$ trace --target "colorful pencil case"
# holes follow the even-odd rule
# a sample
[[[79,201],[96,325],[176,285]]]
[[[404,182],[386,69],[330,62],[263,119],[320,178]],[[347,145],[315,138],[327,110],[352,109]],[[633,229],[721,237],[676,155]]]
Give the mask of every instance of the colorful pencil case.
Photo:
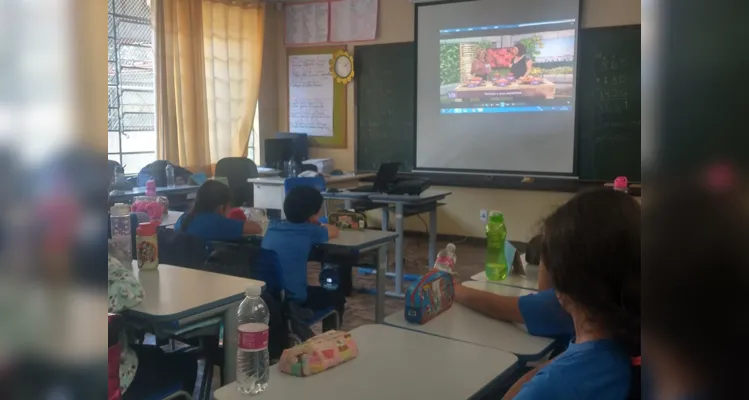
[[[284,351],[278,364],[280,371],[290,375],[303,377],[313,375],[324,371],[357,357],[358,353],[358,348],[350,333],[341,331],[328,331],[290,349]]]
[[[423,324],[450,308],[453,302],[454,294],[454,285],[452,276],[448,272],[433,269],[407,289],[405,296],[405,319],[412,323]]]

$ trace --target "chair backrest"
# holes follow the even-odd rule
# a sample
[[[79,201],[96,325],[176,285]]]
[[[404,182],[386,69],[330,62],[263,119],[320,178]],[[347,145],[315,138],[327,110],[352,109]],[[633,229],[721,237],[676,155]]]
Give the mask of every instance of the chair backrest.
[[[256,245],[249,243],[236,243],[212,242],[213,251],[206,262],[200,269],[221,274],[260,280],[266,283],[265,290],[280,301],[283,288],[283,280],[279,257],[274,251],[263,249]]]
[[[201,238],[173,229],[161,227],[157,231],[158,249],[158,255],[160,263],[193,269],[201,269],[208,258],[209,254],[205,244]]]
[[[215,177],[225,177],[232,192],[232,206],[239,207],[245,204],[252,206],[254,197],[252,184],[247,182],[247,179],[259,177],[256,164],[250,159],[242,157],[227,157],[217,161],[215,173]]]
[[[366,220],[366,216],[362,213],[347,211],[333,211],[328,216],[329,223],[336,226],[341,229],[345,229],[362,230],[367,228]]]
[[[303,186],[307,186],[314,187],[322,192],[326,190],[326,182],[323,176],[317,176],[315,177],[300,177],[288,178],[284,180],[284,185],[285,193],[288,194],[293,188]]]
[[[147,181],[153,179],[158,187],[162,187],[167,185],[166,176],[166,166],[171,164],[174,168],[175,178],[181,177],[184,182],[187,183],[192,173],[188,170],[165,160],[157,160],[142,168],[138,175],[138,186],[145,186]]]

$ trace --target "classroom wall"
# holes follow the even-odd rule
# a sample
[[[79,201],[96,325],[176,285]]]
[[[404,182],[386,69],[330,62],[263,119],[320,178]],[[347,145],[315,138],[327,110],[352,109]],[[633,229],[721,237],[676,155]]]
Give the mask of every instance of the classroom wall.
[[[447,205],[441,208],[438,215],[438,232],[444,234],[479,237],[484,235],[484,225],[479,218],[479,210],[483,208],[499,210],[505,213],[509,231],[509,238],[513,240],[528,240],[536,231],[539,221],[557,206],[571,197],[571,193],[447,187],[434,187],[438,189],[450,190],[454,193],[447,200]],[[275,68],[276,90],[269,88],[272,84],[265,81],[261,95],[261,132],[264,118],[277,118],[276,127],[281,130],[287,129],[288,95],[288,81],[283,18],[283,11],[268,9],[268,31],[266,38],[272,37],[276,45],[267,47],[266,60],[275,57]],[[380,0],[377,40],[348,45],[348,51],[353,54],[355,45],[414,41],[414,5],[407,0]],[[584,0],[581,19],[583,27],[590,27],[639,24],[641,11],[640,0]],[[355,122],[354,85],[349,83],[347,91],[347,147],[342,149],[310,148],[310,158],[330,157],[334,159],[336,167],[345,171],[355,169]],[[412,231],[425,231],[424,223],[415,216],[406,220],[406,229]],[[263,101],[271,102],[277,100],[277,108],[263,107]],[[376,220],[380,215],[374,212],[371,217]]]

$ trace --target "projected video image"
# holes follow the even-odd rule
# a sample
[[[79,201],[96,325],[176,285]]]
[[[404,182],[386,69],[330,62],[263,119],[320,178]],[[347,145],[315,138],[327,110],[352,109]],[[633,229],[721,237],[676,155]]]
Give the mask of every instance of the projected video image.
[[[447,38],[440,40],[440,93],[442,114],[465,113],[541,111],[568,111],[572,109],[574,60],[575,56],[575,29],[567,29],[527,33],[512,33],[490,36]]]

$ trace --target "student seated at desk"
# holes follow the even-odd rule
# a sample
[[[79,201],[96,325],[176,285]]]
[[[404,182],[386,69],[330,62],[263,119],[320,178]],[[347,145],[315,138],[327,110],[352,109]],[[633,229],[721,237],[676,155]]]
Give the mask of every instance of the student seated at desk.
[[[308,286],[307,263],[310,252],[315,245],[326,242],[330,239],[335,238],[339,235],[339,230],[335,226],[325,225],[320,225],[319,218],[323,203],[323,198],[319,191],[312,187],[300,186],[292,189],[285,197],[283,208],[287,220],[272,220],[262,240],[262,248],[274,251],[278,254],[281,266],[286,299],[306,308],[318,310],[330,307],[335,307],[342,321],[345,302],[345,298],[340,291],[331,291],[319,286]],[[332,329],[328,321],[323,321],[323,331]]]
[[[515,383],[507,393],[505,399],[527,400],[540,399],[605,399],[618,400],[640,398],[640,330],[641,322],[640,273],[641,212],[639,203],[627,194],[607,189],[600,189],[578,195],[555,211],[544,223],[541,257],[561,305],[572,317],[575,329],[575,338],[564,352],[547,363],[529,372]]]
[[[167,390],[175,390],[179,388],[189,393],[193,392],[197,374],[197,358],[194,354],[186,353],[166,353],[156,346],[135,345],[129,342],[127,336],[120,337],[120,344],[124,350],[121,352],[119,370],[119,389],[123,400],[134,399],[142,399]],[[139,282],[133,275],[131,269],[124,267],[113,255],[114,250],[110,250],[108,261],[108,284],[109,312],[117,313],[137,305],[144,299],[144,292]]]
[[[505,296],[466,287],[462,285],[455,285],[455,301],[480,313],[499,320],[525,324],[529,333],[535,336],[553,337],[568,341],[574,336],[574,327],[571,316],[564,310],[558,300],[554,291],[544,263],[540,261],[538,276],[538,293],[521,296]]]
[[[197,192],[195,203],[190,211],[182,215],[176,223],[173,229],[202,238],[205,242],[214,241],[227,241],[240,240],[245,235],[262,233],[262,227],[254,221],[243,221],[229,218],[228,214],[232,211],[231,202],[231,192],[228,186],[216,180],[208,180],[201,186]]]

